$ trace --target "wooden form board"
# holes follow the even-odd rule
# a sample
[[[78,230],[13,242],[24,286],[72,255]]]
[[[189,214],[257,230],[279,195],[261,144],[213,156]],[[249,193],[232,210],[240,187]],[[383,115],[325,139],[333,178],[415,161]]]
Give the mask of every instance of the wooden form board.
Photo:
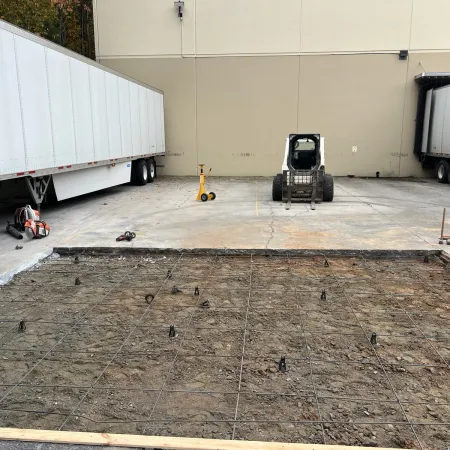
[[[187,450],[270,450],[361,450],[361,447],[330,445],[267,442],[224,440],[193,438],[187,438],[152,436],[130,435],[99,433],[75,432],[6,428],[0,428],[0,440],[8,440],[30,442],[40,442],[62,444],[95,445],[122,447],[153,448]],[[375,450],[394,450],[378,448]]]

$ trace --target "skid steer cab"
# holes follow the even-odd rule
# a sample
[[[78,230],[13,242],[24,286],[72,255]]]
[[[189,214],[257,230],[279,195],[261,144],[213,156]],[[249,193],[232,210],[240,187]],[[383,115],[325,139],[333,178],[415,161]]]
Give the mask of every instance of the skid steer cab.
[[[311,202],[311,209],[315,209],[315,204],[323,202],[332,202],[334,195],[334,181],[332,175],[325,173],[325,149],[324,138],[317,134],[292,134],[287,138],[284,158],[282,166],[282,173],[278,173],[274,178],[273,182],[272,195],[274,201],[281,201],[286,203],[286,209],[290,209],[292,202]]]

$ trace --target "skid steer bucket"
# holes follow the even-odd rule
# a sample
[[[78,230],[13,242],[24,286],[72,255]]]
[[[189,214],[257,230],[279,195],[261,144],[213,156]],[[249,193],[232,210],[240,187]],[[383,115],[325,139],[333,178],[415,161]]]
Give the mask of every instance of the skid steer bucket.
[[[321,203],[323,199],[323,192],[324,170],[313,170],[308,171],[300,170],[287,170],[283,171],[283,194],[282,201],[286,203],[286,209],[290,208],[292,202],[311,202],[311,209],[315,209],[315,203]]]

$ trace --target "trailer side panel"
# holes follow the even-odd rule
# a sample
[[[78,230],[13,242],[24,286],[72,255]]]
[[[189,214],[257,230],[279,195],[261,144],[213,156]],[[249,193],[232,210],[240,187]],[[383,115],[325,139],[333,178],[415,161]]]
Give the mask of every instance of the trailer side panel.
[[[155,155],[163,155],[165,151],[163,138],[164,124],[155,111],[161,112],[163,101],[163,93],[148,86],[143,85],[51,43],[0,20],[0,181],[25,176],[37,177],[46,176],[129,160],[148,159]]]
[[[33,42],[19,36],[14,36],[16,50],[17,66],[24,135],[26,147],[26,170],[37,170],[49,167],[55,166],[53,138],[51,128],[51,118],[47,75],[45,57],[45,48]]]
[[[77,161],[77,152],[75,138],[75,126],[73,118],[73,106],[70,63],[69,58],[65,55],[47,48],[46,53],[47,70],[49,89],[50,105],[52,124],[53,142],[55,150],[55,158],[54,165],[59,166],[66,166],[72,164]]]
[[[0,175],[13,174],[23,171],[26,166],[26,160],[25,147],[23,133],[16,63],[14,39],[12,34],[0,29],[0,150]]]

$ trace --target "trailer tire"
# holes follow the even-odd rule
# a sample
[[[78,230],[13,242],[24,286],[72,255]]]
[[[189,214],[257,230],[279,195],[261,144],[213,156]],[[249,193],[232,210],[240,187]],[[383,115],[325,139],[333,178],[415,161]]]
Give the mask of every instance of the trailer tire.
[[[153,183],[155,181],[156,177],[156,164],[154,158],[147,160],[148,174],[148,181],[149,183]]]
[[[134,161],[132,169],[132,182],[134,185],[138,185],[141,186],[146,185],[149,179],[149,173],[148,166],[146,161],[142,159],[141,159]]]
[[[273,181],[272,192],[272,197],[273,201],[282,201],[282,192],[283,178],[282,174],[278,174],[274,177]]]
[[[436,168],[437,178],[439,183],[449,183],[449,163],[445,160],[440,160],[437,164]]]
[[[334,180],[332,175],[330,174],[325,174],[324,176],[323,197],[323,201],[326,202],[332,202],[334,197]]]

